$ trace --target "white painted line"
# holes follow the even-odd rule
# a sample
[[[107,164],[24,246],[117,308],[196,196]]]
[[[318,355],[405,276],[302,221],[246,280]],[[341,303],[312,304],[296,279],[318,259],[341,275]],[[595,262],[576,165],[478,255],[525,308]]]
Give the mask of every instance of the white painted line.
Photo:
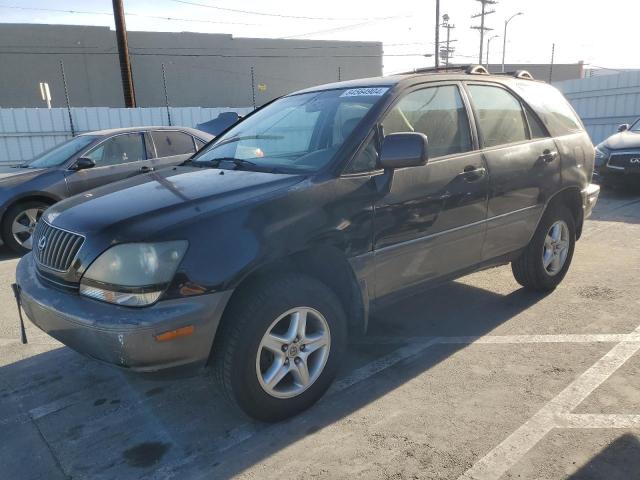
[[[557,424],[555,428],[566,428],[589,429],[597,428],[614,429],[627,429],[640,428],[640,415],[608,414],[564,414],[556,417]]]
[[[640,341],[631,341],[623,340],[615,346],[586,371],[543,407],[530,419],[502,442],[477,462],[458,479],[471,480],[498,479],[508,471],[550,431],[561,424],[557,419],[558,415],[568,414],[575,408],[640,349]],[[633,332],[640,333],[640,327]]]
[[[431,344],[436,337],[438,339],[436,343],[443,344],[517,344],[540,343],[618,343],[624,341],[640,341],[640,333],[633,332],[629,334],[575,334],[523,335],[492,335],[480,336],[420,337],[367,337],[356,343],[362,345],[409,344]]]

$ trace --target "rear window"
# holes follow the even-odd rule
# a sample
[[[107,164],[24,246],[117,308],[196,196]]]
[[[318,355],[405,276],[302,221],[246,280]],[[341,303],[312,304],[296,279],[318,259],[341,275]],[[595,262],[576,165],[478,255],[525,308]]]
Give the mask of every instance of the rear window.
[[[551,85],[543,83],[530,81],[523,81],[515,83],[515,89],[534,110],[545,124],[553,136],[559,136],[584,131],[582,123],[573,109],[561,92]]]
[[[158,157],[165,157],[190,153],[195,152],[194,140],[190,135],[176,131],[153,131],[151,134],[155,144]]]

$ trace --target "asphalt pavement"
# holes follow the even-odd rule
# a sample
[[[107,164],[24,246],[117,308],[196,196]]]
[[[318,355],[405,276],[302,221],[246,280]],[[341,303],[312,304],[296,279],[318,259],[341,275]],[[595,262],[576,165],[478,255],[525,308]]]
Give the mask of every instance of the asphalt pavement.
[[[0,254],[0,478],[15,479],[220,479],[234,477],[250,479],[344,478],[357,479],[635,479],[640,477],[640,197],[636,192],[604,191],[577,247],[571,269],[558,290],[546,295],[526,292],[514,280],[507,266],[470,275],[388,308],[376,315],[366,337],[353,339],[337,382],[317,405],[294,419],[271,425],[254,422],[230,410],[206,375],[171,381],[133,375],[80,356],[28,324],[29,345],[20,345],[17,314],[11,288],[17,259],[3,250]]]

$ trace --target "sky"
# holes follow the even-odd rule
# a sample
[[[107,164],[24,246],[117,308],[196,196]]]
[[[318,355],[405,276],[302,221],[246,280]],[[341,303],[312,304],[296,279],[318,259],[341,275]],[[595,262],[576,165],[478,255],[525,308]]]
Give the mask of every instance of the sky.
[[[127,29],[138,31],[183,31],[231,34],[236,37],[381,41],[384,45],[384,74],[433,65],[434,59],[423,56],[434,51],[435,0],[360,1],[326,0],[310,2],[287,0],[260,1],[256,0],[124,0]],[[486,16],[486,26],[495,29],[486,36],[500,35],[490,42],[490,63],[499,63],[502,57],[504,21],[515,13],[524,12],[509,23],[506,50],[506,63],[549,63],[554,42],[556,63],[574,63],[582,60],[589,66],[609,68],[640,68],[640,56],[633,51],[640,14],[640,0],[609,0],[603,3],[592,0],[501,0],[487,8],[496,12]],[[0,23],[37,23],[114,26],[111,0],[0,0]],[[481,11],[478,0],[441,0],[441,15],[446,13],[456,28],[451,31],[455,52],[452,61],[459,63],[477,63],[480,34],[469,27],[480,23],[472,15]],[[443,28],[441,38],[447,36]]]

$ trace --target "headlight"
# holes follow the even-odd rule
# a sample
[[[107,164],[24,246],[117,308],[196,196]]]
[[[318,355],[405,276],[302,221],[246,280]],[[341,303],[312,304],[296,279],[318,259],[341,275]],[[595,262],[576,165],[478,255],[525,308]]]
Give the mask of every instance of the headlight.
[[[595,147],[595,166],[600,166],[604,165],[607,161],[609,157],[609,153],[608,149],[601,144]]]
[[[80,282],[80,294],[99,300],[111,303],[128,306],[145,306],[154,303],[166,289],[185,253],[188,245],[188,241],[173,241],[158,243],[132,243],[113,246],[100,255],[89,267]]]

